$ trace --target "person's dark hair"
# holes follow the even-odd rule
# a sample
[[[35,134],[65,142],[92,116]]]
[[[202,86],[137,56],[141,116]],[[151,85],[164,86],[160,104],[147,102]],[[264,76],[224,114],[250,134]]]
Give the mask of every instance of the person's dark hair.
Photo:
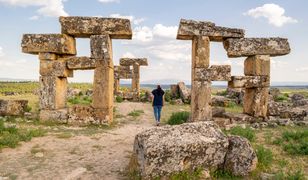
[[[157,85],[157,89],[159,94],[163,94],[163,91],[160,85]]]

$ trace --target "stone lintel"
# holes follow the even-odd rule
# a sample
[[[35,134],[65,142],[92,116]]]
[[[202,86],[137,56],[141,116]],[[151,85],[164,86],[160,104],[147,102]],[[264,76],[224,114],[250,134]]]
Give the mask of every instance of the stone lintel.
[[[282,38],[276,37],[278,38],[231,38],[224,40],[224,48],[226,49],[228,56],[229,57],[233,58],[238,57],[244,57],[258,55],[283,56],[281,55],[284,55],[289,54],[291,50],[289,44],[288,39]]]
[[[43,76],[48,76],[65,77],[73,77],[73,71],[67,68],[67,63],[65,59],[59,59],[57,60],[40,60],[40,75]]]
[[[34,54],[45,53],[52,53],[62,55],[60,54],[69,55],[75,55],[76,53],[76,45],[75,40],[73,37],[63,34],[24,34],[22,39],[22,43],[21,45],[23,54],[24,53]]]
[[[207,36],[209,37],[211,41],[216,41],[220,42],[224,40],[226,38],[240,38],[244,37],[244,30],[240,29],[231,28],[216,26],[214,23],[205,21],[199,21],[191,20],[181,19],[177,35],[177,39],[186,40],[192,40],[194,36]]]
[[[67,64],[68,69],[75,70],[88,70],[95,69],[96,65],[96,63],[95,59],[89,58],[91,57],[87,57],[83,56],[85,57],[72,57],[66,58]]]
[[[203,68],[195,68],[194,73],[195,71],[194,80],[201,81],[230,81],[231,79],[231,66],[229,65],[212,65],[211,67],[207,69]]]
[[[147,58],[121,58],[120,61],[120,65],[123,66],[131,66],[135,65],[144,66],[148,66],[148,63]]]
[[[228,87],[233,88],[256,88],[269,87],[270,85],[270,77],[268,76],[232,76],[231,79],[232,80],[228,82]]]
[[[129,19],[115,18],[111,18],[89,17],[85,17],[71,16],[69,17],[60,17],[59,20],[61,24],[62,32],[64,34],[68,34],[75,37],[86,38],[88,38],[93,35],[101,35],[106,34],[110,36],[110,38],[115,39],[131,39],[132,37],[132,33],[130,21]]]

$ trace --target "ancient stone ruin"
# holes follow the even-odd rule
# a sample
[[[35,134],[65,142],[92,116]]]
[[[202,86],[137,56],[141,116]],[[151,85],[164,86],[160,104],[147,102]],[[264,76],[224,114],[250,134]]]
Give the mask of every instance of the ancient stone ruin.
[[[244,103],[244,113],[248,114],[255,117],[266,117],[267,113],[268,95],[270,83],[270,56],[280,56],[290,53],[290,47],[287,39],[279,38],[244,38],[244,30],[217,26],[212,22],[188,20],[181,19],[177,35],[177,39],[186,40],[192,40],[192,73],[191,112],[191,121],[209,120],[212,119],[211,96],[211,81],[228,81],[228,86],[234,88],[245,88]],[[231,67],[228,65],[216,65],[210,66],[210,41],[219,42],[223,42],[224,48],[226,49],[228,57],[234,58],[237,57],[248,57],[245,61],[244,68],[245,76],[231,76]]]
[[[140,66],[148,66],[148,62],[146,58],[121,58],[120,61],[120,66],[115,66],[114,75],[115,79],[114,84],[114,91],[115,95],[120,95],[125,99],[132,99],[135,101],[139,101],[140,99]],[[125,93],[120,94],[119,90],[120,84],[120,79],[132,79],[132,84],[131,91],[127,93],[123,92]]]
[[[22,40],[22,51],[25,53],[38,54],[40,61],[40,120],[60,120],[71,123],[96,123],[94,124],[110,123],[113,121],[114,75],[114,67],[112,57],[112,39],[132,39],[132,34],[131,25],[129,19],[109,18],[85,17],[60,17],[60,21],[62,30],[62,34],[24,34]],[[68,110],[66,105],[67,89],[67,78],[73,76],[73,70],[90,70],[94,70],[93,102],[91,106],[74,106]],[[91,53],[90,57],[77,57],[75,38],[90,38]]]

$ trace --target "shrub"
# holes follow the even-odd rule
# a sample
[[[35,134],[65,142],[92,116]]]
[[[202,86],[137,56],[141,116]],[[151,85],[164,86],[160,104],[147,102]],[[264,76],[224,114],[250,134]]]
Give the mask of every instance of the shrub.
[[[164,98],[166,102],[170,102],[171,100],[171,94],[170,90],[166,90],[164,96]]]
[[[29,112],[33,109],[28,105],[27,105],[24,110],[25,112]]]
[[[256,153],[258,158],[258,165],[261,169],[268,168],[271,164],[273,160],[273,155],[271,150],[269,149],[264,148],[262,145],[258,145],[256,149]]]
[[[255,140],[256,136],[255,131],[253,129],[249,128],[243,128],[239,126],[237,126],[235,127],[231,129],[230,129],[229,133],[233,135],[237,135],[248,139],[251,143],[252,142]]]
[[[190,114],[189,112],[183,111],[184,112],[180,112],[172,113],[171,117],[168,119],[167,124],[172,125],[182,124],[188,121]]]
[[[227,107],[231,108],[235,108],[237,105],[235,102],[231,101],[229,103],[228,101]]]
[[[128,115],[133,117],[137,117],[141,115],[141,114],[145,112],[142,110],[135,110],[131,111]]]
[[[120,103],[123,102],[123,98],[120,96],[116,96],[116,102]]]
[[[285,94],[281,94],[279,95],[276,97],[275,97],[274,101],[279,102],[283,102],[288,100],[288,96],[285,95]]]
[[[235,179],[239,179],[239,177],[235,176],[230,172],[223,170],[219,169],[217,170],[212,173],[211,172],[211,177],[214,177],[216,179],[226,179],[230,180]]]

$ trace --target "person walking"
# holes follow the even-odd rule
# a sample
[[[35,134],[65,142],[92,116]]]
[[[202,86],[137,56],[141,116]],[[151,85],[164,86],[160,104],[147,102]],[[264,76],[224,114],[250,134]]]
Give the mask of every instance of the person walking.
[[[157,85],[157,88],[152,91],[152,95],[154,96],[153,99],[153,104],[152,102],[154,112],[154,116],[156,121],[156,125],[158,126],[160,125],[161,111],[164,104],[163,97],[164,97],[164,93],[165,93],[162,89],[160,85]]]

